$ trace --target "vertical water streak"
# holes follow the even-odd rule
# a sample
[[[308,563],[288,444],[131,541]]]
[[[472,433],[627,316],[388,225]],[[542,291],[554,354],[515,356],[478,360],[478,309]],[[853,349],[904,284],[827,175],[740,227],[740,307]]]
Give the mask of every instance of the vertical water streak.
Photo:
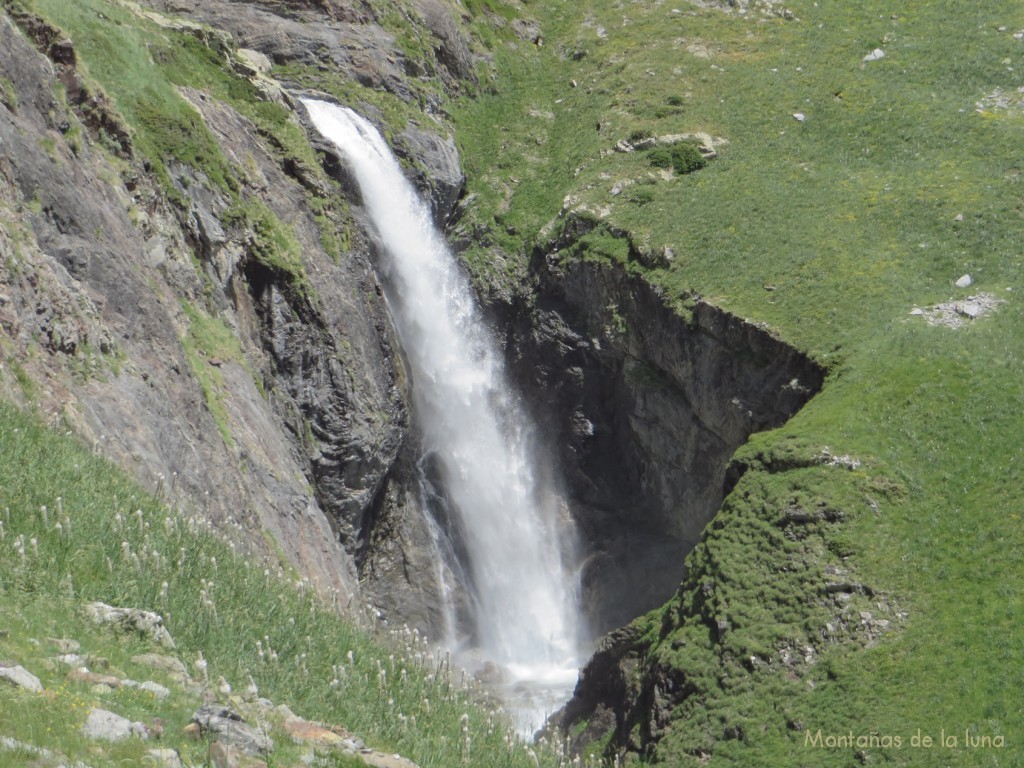
[[[572,540],[572,525],[555,489],[540,481],[534,463],[539,457],[531,441],[531,426],[509,390],[500,356],[481,319],[469,285],[442,236],[433,225],[428,209],[406,178],[387,144],[372,125],[348,109],[324,102],[304,100],[316,128],[339,148],[357,178],[366,208],[387,251],[380,265],[387,299],[411,373],[415,417],[422,432],[424,450],[436,466],[447,501],[456,514],[468,560],[478,641],[482,655],[523,679],[573,682],[578,664],[579,627],[575,570],[564,562],[563,542]]]

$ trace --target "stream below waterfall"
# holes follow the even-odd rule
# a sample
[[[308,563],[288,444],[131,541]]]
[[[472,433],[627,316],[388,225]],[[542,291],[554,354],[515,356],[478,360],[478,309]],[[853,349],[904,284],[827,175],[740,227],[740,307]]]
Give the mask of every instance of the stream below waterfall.
[[[435,539],[438,576],[449,599],[448,637],[437,639],[454,651],[456,662],[471,670],[487,667],[502,679],[506,703],[521,731],[528,734],[571,695],[581,661],[582,641],[575,529],[550,460],[545,459],[529,419],[508,386],[501,355],[482,319],[469,283],[430,214],[385,141],[371,123],[349,109],[322,101],[302,100],[317,130],[338,148],[358,182],[367,211],[383,246],[377,268],[410,375],[414,422],[422,440],[420,505]],[[453,603],[459,593],[469,620],[460,621]]]

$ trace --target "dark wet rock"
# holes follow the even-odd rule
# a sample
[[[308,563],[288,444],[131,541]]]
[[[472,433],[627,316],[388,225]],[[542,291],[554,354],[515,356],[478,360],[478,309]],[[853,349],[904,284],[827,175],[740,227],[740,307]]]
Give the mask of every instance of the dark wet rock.
[[[553,724],[585,723],[585,727],[575,733],[574,743],[588,744],[611,732],[620,735],[626,724],[629,702],[637,697],[639,689],[640,647],[638,642],[642,633],[637,625],[628,625],[611,632],[602,639],[594,653],[581,670],[572,699],[549,719]]]
[[[454,213],[456,205],[464,190],[465,180],[456,146],[451,135],[443,139],[437,135],[410,124],[399,137],[395,149],[397,154],[413,161],[413,180],[424,197],[430,200],[435,223],[443,229]]]
[[[554,251],[572,247],[568,241],[552,243],[552,253],[539,254],[534,266],[539,282],[534,306],[511,322],[520,324],[512,334],[515,369],[554,445],[562,446],[561,458],[587,555],[583,578],[584,603],[592,627],[601,634],[664,602],[676,589],[683,574],[683,560],[723,500],[726,467],[733,452],[751,433],[782,424],[820,388],[825,372],[815,363],[762,328],[697,299],[687,308],[673,307],[661,290],[619,266],[562,258]]]

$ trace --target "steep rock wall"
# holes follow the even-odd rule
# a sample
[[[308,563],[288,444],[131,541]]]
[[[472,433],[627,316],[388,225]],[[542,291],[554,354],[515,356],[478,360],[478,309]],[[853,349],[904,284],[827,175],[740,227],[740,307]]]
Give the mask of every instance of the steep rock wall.
[[[337,195],[338,189],[325,174],[281,153],[256,126],[229,105],[187,88],[181,91],[209,129],[224,156],[240,162],[238,200],[233,200],[198,167],[169,162],[168,176],[184,202],[173,203],[133,150],[131,134],[110,102],[80,76],[74,41],[34,16],[0,14],[0,64],[13,96],[0,110],[0,233],[4,391],[59,423],[64,423],[174,504],[217,525],[244,549],[269,555],[345,605],[357,593],[355,554],[363,543],[368,513],[398,452],[406,430],[405,391],[387,314],[370,264],[367,238],[335,211],[325,223],[309,202]],[[265,257],[266,233],[235,214],[240,200],[282,223],[302,260],[290,275]],[[325,227],[351,242],[341,258],[324,250]]]
[[[630,265],[572,256],[575,244],[594,224],[585,220],[569,222],[560,237],[536,253],[531,268],[531,292],[516,294],[510,303],[491,297],[488,310],[504,342],[515,386],[542,432],[546,448],[557,457],[565,482],[564,492],[581,534],[583,610],[595,638],[668,601],[684,577],[684,561],[721,505],[726,489],[726,469],[736,449],[753,433],[781,425],[821,388],[825,369],[768,331],[697,298],[673,302]],[[436,637],[445,627],[443,576],[459,581],[458,573],[444,573],[437,561],[435,538],[420,509],[422,470],[415,465],[415,444],[408,441],[401,471],[391,473],[363,570],[367,590],[384,614],[408,620]],[[455,616],[465,613],[465,606],[454,605]]]
[[[683,576],[683,560],[721,504],[726,466],[737,447],[752,433],[782,424],[821,387],[823,368],[765,330],[697,298],[673,307],[664,293],[627,265],[566,255],[593,223],[570,221],[560,238],[536,254],[533,265],[536,287],[534,304],[514,317],[508,343],[520,383],[529,394],[540,422],[548,426],[550,443],[558,448],[570,498],[584,541],[583,595],[585,610],[595,634],[601,634],[666,601]]]
[[[269,65],[331,70],[410,101],[419,75],[436,73],[450,91],[474,75],[468,45],[448,6],[429,0],[412,4],[438,59],[409,60],[367,4],[294,0],[245,3],[156,0],[117,5],[125,23],[161,33],[160,58],[197,40],[228,77],[253,82],[252,98],[279,108],[254,120],[198,83],[176,88],[216,146],[206,148],[205,162],[164,155],[165,176],[136,145],[138,128],[82,69],[75,39],[14,3],[0,12],[0,147],[0,347],[4,395],[38,409],[56,424],[64,423],[172,503],[216,525],[241,547],[314,583],[343,606],[359,594],[357,571],[365,562],[369,585],[385,593],[396,579],[392,519],[400,515],[423,539],[422,518],[407,507],[409,468],[407,396],[404,369],[372,263],[375,247],[339,158],[315,133],[294,96],[270,76]],[[464,184],[457,151],[442,126],[409,123],[396,129],[396,146],[441,223],[448,219]],[[287,144],[299,131],[284,135],[260,121],[284,111],[319,153]],[[397,613],[417,621],[418,600],[408,600]]]

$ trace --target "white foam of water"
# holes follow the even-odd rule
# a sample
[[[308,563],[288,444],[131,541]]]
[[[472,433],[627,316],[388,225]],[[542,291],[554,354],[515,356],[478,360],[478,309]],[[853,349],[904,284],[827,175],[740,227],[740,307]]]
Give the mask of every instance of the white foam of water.
[[[534,463],[540,456],[531,438],[532,427],[509,391],[501,358],[481,319],[468,283],[443,238],[382,137],[368,121],[346,108],[320,101],[303,100],[317,129],[338,147],[357,178],[365,204],[386,251],[380,266],[389,307],[411,372],[415,415],[423,436],[424,450],[435,458],[449,506],[454,510],[470,563],[463,564],[469,576],[479,655],[505,669],[509,678],[557,689],[564,700],[575,681],[581,640],[576,577],[565,545],[573,540],[573,527],[554,487],[543,482]]]

